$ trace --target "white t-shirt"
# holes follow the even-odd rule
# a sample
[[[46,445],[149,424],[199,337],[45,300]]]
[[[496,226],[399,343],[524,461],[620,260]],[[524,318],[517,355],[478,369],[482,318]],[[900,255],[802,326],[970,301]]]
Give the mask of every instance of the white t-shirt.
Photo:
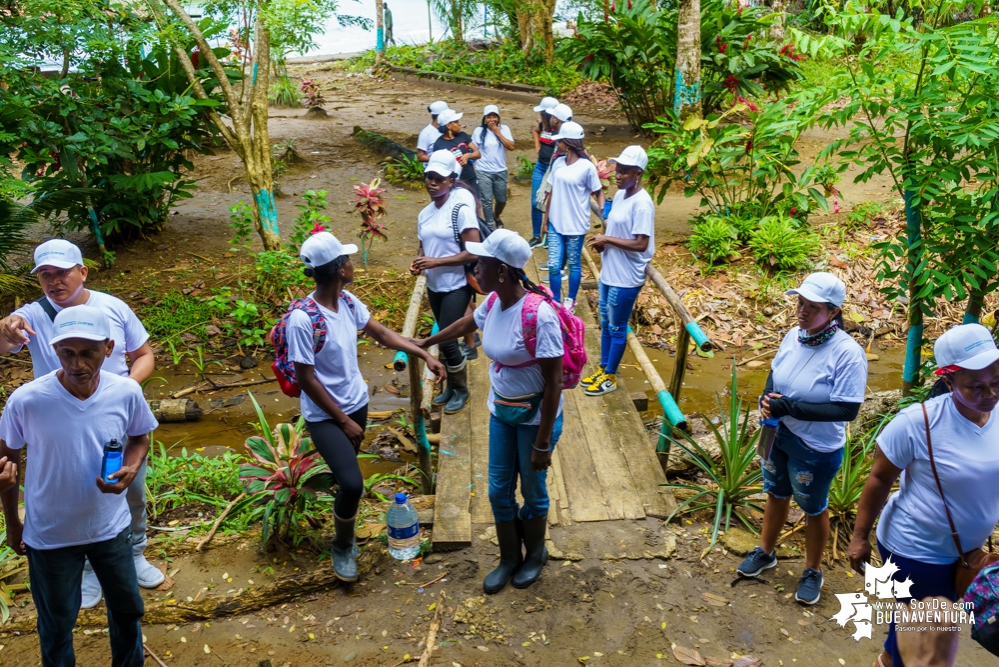
[[[436,141],[441,135],[439,129],[432,124],[429,124],[423,128],[419,134],[417,142],[417,149],[422,150],[427,153],[428,156],[433,153],[433,146]]]
[[[87,400],[80,400],[68,392],[53,372],[21,386],[12,393],[0,418],[0,438],[13,450],[29,445],[29,464],[24,478],[25,512],[24,542],[34,549],[52,549],[110,540],[128,527],[131,520],[125,494],[104,494],[95,483],[101,472],[104,444],[115,438],[124,446],[126,436],[141,436],[155,429],[158,425],[136,381],[101,370],[98,388]]]
[[[353,309],[342,298],[338,302],[338,313],[318,305],[325,321],[327,330],[324,346],[317,355],[313,350],[313,328],[309,317],[302,309],[292,312],[288,321],[288,357],[290,361],[313,366],[316,377],[333,399],[334,403],[348,416],[368,403],[368,388],[357,362],[357,332],[366,326],[370,318],[369,310],[357,297],[345,290],[344,294],[353,301]],[[307,421],[316,422],[333,418],[323,410],[303,391],[300,397],[301,413]],[[314,293],[310,293],[308,298],[314,298]]]
[[[922,407],[913,404],[901,411],[885,428],[877,439],[878,446],[892,464],[901,469],[900,488],[887,500],[877,527],[877,539],[892,551],[906,557],[933,564],[949,564],[958,557],[942,502],[930,467]],[[994,482],[999,474],[999,418],[992,412],[988,423],[981,428],[961,415],[955,406],[950,393],[926,401],[936,467],[963,550],[967,551],[983,545],[999,520],[999,486]]]
[[[495,173],[507,171],[506,154],[506,148],[491,130],[487,130],[480,126],[472,132],[473,141],[483,155],[475,164],[476,172]],[[501,124],[500,129],[501,135],[510,141],[514,141],[512,133],[507,125]]]
[[[813,403],[844,402],[863,404],[867,378],[867,360],[863,348],[840,328],[830,340],[814,348],[800,344],[797,339],[799,327],[794,327],[784,338],[772,364],[774,392],[795,400]],[[816,422],[799,420],[785,415],[780,421],[815,451],[832,453],[845,445],[845,422]]]
[[[126,353],[136,351],[149,340],[149,336],[144,327],[130,307],[123,301],[113,296],[90,289],[86,305],[100,309],[108,318],[114,346],[111,356],[102,364],[102,370],[122,376],[127,376],[129,372]],[[29,337],[28,349],[32,359],[34,378],[39,378],[61,368],[56,352],[49,342],[54,336],[53,329],[53,322],[37,302],[30,302],[12,313],[26,319],[37,335]],[[50,301],[57,313],[64,309]],[[21,347],[12,350],[15,354]]]
[[[556,231],[563,235],[584,235],[590,231],[590,194],[602,188],[597,169],[591,161],[581,158],[577,159],[572,165],[567,165],[565,155],[553,161],[549,177],[552,187],[550,197],[549,221]]]
[[[532,357],[528,351],[524,339],[522,321],[524,298],[504,311],[498,297],[487,315],[487,306],[491,297],[487,296],[483,302],[473,313],[477,327],[482,331],[483,351],[491,360],[489,375],[492,388],[501,395],[508,398],[516,398],[538,393],[545,389],[545,383],[540,364],[535,364],[521,368],[509,367],[526,363],[536,358],[554,358],[563,356],[563,344],[560,323],[554,309],[547,303],[540,304],[537,314],[536,356]],[[487,402],[491,414],[495,414],[493,392],[489,391]],[[539,425],[541,416],[539,409],[537,416],[524,425]],[[559,411],[561,415],[563,402],[560,397]],[[495,362],[503,365],[498,369]]]
[[[474,199],[468,191],[461,188],[455,188],[443,206],[437,208],[436,203],[432,201],[418,215],[418,237],[422,243],[425,256],[438,258],[452,256],[461,252],[461,247],[455,239],[452,224],[452,210],[459,203],[464,204],[459,212],[458,224],[459,235],[468,229],[479,229],[474,204]],[[428,288],[435,292],[442,293],[459,289],[467,283],[462,265],[432,268],[426,271]]]
[[[633,241],[637,235],[647,235],[649,239],[648,247],[644,252],[629,251],[607,244],[601,256],[600,282],[606,285],[627,288],[640,287],[646,282],[645,268],[654,254],[654,222],[655,208],[650,195],[643,189],[626,199],[624,190],[619,190],[614,196],[611,210],[606,223],[605,235]]]

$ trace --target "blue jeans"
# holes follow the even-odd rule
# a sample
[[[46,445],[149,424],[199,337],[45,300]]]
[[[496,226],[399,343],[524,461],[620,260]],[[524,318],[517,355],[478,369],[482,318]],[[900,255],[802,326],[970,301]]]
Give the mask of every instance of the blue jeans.
[[[599,315],[601,334],[601,356],[600,365],[608,374],[616,374],[627,344],[627,331],[631,313],[642,286],[628,288],[609,286],[599,281]]]
[[[490,230],[495,230],[495,222],[496,218],[494,204],[507,204],[508,171],[504,170],[499,172],[477,172],[477,178],[479,185],[479,191],[486,223]]]
[[[761,462],[764,485],[764,491],[779,499],[794,498],[799,507],[806,515],[816,516],[827,510],[829,488],[843,462],[844,448],[831,452],[820,452],[811,448],[781,423],[778,428],[769,459]]]
[[[520,517],[523,521],[546,515],[549,508],[549,498],[546,485],[547,471],[535,471],[531,463],[532,452],[540,426],[511,426],[491,416],[489,430],[488,494],[495,521],[501,523],[512,521],[518,516],[519,509],[516,501],[517,479],[519,473],[521,493],[525,503]],[[563,417],[558,415],[552,429],[551,446],[553,450],[561,434]]]
[[[543,165],[540,161],[536,161],[532,176],[531,198],[530,202],[532,219],[532,227],[533,237],[540,237],[543,214],[535,205],[536,196],[549,165]]]
[[[561,235],[549,224],[548,232],[549,278],[549,285],[556,301],[562,302],[561,287],[561,268],[567,257],[569,273],[568,297],[575,301],[581,281],[581,256],[585,235]]]
[[[144,658],[140,621],[144,613],[143,600],[139,592],[129,529],[124,530],[116,537],[106,541],[53,549],[27,548],[31,592],[38,616],[37,623],[43,667],[72,667],[75,663],[73,644],[73,631],[81,605],[81,581],[85,558],[89,560],[103,589],[107,610],[112,667],[142,667]]]
[[[920,600],[929,597],[942,596],[953,602],[959,598],[954,587],[954,572],[955,564],[930,564],[901,556],[892,552],[882,545],[879,540],[877,544],[883,564],[889,556],[898,569],[892,578],[896,581],[903,581],[908,577],[913,582],[910,590],[911,598],[897,600],[907,603],[912,599]],[[883,647],[892,657],[892,667],[904,667],[897,645],[895,623],[891,622],[888,634]]]

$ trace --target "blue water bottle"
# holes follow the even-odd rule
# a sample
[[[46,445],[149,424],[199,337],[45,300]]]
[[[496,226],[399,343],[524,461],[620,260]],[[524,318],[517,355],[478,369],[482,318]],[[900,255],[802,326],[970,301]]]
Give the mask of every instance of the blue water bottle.
[[[760,422],[760,434],[757,447],[758,454],[764,459],[769,459],[771,450],[774,442],[779,424],[779,419],[773,417],[763,418],[761,415]]]
[[[121,470],[122,464],[123,450],[122,446],[117,439],[113,439],[104,445],[104,451],[101,470],[101,478],[106,482],[110,484],[116,483],[117,479],[109,479],[109,475],[113,474]]]
[[[601,216],[602,220],[607,220],[608,217],[611,210],[612,204],[612,200],[606,198],[604,207]]]

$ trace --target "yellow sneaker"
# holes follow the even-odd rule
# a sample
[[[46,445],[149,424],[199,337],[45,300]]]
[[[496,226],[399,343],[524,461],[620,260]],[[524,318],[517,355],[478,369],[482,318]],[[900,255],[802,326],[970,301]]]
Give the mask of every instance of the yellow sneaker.
[[[616,375],[604,373],[586,388],[585,394],[589,396],[600,396],[611,392],[617,390]]]
[[[603,366],[598,366],[597,371],[589,376],[581,378],[580,383],[587,387],[597,381],[600,377],[604,375],[604,370]]]

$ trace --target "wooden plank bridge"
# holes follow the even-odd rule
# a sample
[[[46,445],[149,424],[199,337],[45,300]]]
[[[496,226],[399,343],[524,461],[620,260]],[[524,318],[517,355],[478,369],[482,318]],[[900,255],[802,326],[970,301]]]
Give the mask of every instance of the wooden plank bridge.
[[[620,375],[617,391],[600,397],[587,397],[582,386],[564,393],[563,432],[554,452],[548,476],[548,489],[551,501],[549,520],[550,525],[569,525],[580,522],[667,517],[676,506],[672,494],[662,485],[666,479],[649,435]],[[463,547],[471,543],[473,524],[491,524],[493,520],[488,497],[488,430],[490,415],[486,404],[489,360],[481,353],[477,360],[469,362],[469,384],[472,397],[467,407],[458,414],[442,416],[439,444],[433,538],[434,547],[443,549]],[[594,371],[600,357],[599,328],[585,296],[581,295],[576,311],[586,324],[589,362],[584,376]],[[529,276],[537,282],[538,264],[535,256],[526,268]]]

